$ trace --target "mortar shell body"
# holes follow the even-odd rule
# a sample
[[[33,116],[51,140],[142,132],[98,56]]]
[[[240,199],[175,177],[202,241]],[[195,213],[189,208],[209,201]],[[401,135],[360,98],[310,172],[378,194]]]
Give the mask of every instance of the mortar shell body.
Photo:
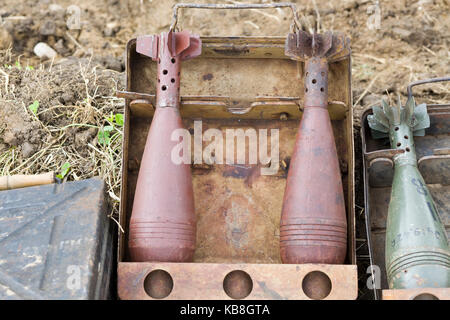
[[[406,151],[394,158],[394,175],[388,212],[386,231],[385,253],[387,276],[389,287],[393,289],[407,289],[431,287],[450,287],[450,254],[446,232],[429,190],[418,168],[412,129],[405,123],[390,126],[389,136],[392,148],[402,148]]]
[[[387,221],[386,248],[386,266],[389,288],[404,289],[435,287],[450,287],[450,257],[446,233],[428,189],[416,165],[408,164],[396,164]]]
[[[178,142],[171,141],[171,135],[173,131],[182,128],[182,124],[178,109],[170,107],[156,109],[147,140],[138,177],[129,229],[130,230],[128,242],[130,255],[133,261],[187,262],[192,260],[195,248],[196,230],[193,191],[190,164],[177,164],[172,161],[171,154]]]

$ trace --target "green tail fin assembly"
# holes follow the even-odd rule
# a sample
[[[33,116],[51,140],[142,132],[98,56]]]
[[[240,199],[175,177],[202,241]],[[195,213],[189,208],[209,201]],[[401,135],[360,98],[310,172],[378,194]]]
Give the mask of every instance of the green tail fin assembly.
[[[445,229],[428,188],[417,166],[417,161],[413,136],[424,136],[426,128],[431,126],[426,104],[416,105],[413,97],[409,97],[405,106],[401,105],[400,98],[397,106],[390,106],[383,100],[382,105],[373,107],[373,114],[368,116],[368,121],[373,139],[388,138],[392,149],[401,149],[405,151],[394,156],[394,175],[388,212],[386,231],[385,255],[388,284],[391,289],[403,289],[441,287],[450,287],[450,250]]]

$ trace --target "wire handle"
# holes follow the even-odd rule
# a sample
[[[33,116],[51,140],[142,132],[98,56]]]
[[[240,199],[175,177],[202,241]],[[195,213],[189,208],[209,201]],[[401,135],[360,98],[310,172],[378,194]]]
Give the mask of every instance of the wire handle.
[[[204,4],[182,3],[176,4],[173,8],[173,15],[172,22],[170,27],[170,31],[174,31],[177,25],[178,19],[178,9],[181,8],[208,9],[255,9],[278,8],[290,8],[293,14],[294,24],[297,30],[301,30],[301,24],[296,14],[297,10],[295,3],[285,2],[280,3],[256,4]]]
[[[430,83],[441,82],[450,81],[450,77],[441,77],[437,78],[434,78],[416,81],[409,84],[407,88],[408,100],[411,98],[412,98],[413,93],[412,92],[412,87],[419,85]]]

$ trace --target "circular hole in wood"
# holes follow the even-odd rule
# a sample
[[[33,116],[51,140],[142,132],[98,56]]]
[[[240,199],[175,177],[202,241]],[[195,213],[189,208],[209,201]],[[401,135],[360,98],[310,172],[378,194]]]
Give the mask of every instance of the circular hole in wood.
[[[164,85],[160,88],[164,91],[168,88],[166,87],[168,86]]]
[[[408,135],[405,135],[404,138],[407,139],[409,138]]]
[[[251,278],[247,272],[240,270],[235,270],[228,273],[225,277],[223,281],[223,288],[225,292],[230,298],[235,299],[242,299],[248,296],[251,292],[253,288],[253,283]]]
[[[321,92],[324,92],[324,88],[322,86],[320,89]]]
[[[308,88],[305,88],[305,92],[308,92]]]
[[[320,271],[312,271],[306,275],[303,279],[302,283],[302,287],[303,291],[310,299],[319,300],[326,298],[330,293],[332,288],[332,284],[330,278],[324,273]]]
[[[410,152],[410,148],[408,147],[407,146],[405,150],[408,152]]]
[[[312,83],[314,84],[318,81],[316,79],[312,79]]]
[[[398,131],[399,129],[399,127],[395,127],[395,129],[393,130]]]
[[[147,294],[151,297],[155,299],[161,299],[165,298],[170,295],[173,289],[173,279],[169,273],[161,269],[157,269],[150,272],[146,277],[144,281],[144,289]]]
[[[401,143],[399,141],[397,144],[397,147],[400,147],[401,145]]]
[[[175,63],[176,61],[175,57],[174,59],[173,57],[171,60],[172,63]]]
[[[165,76],[168,72],[168,70],[164,69],[163,72],[163,73]]]
[[[175,83],[175,79],[173,78],[171,78],[171,82],[174,83]]]
[[[413,300],[440,300],[439,298],[432,294],[428,293],[422,293],[413,298]]]

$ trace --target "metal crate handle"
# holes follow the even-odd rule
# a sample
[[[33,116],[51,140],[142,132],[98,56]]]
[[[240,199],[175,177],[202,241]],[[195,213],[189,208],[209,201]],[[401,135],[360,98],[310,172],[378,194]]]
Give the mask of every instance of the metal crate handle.
[[[431,83],[441,82],[450,81],[450,77],[446,76],[448,77],[441,77],[428,79],[416,81],[409,84],[407,88],[408,100],[412,98],[413,94],[412,92],[412,88],[415,86],[424,84]]]
[[[301,30],[301,24],[296,14],[297,10],[296,5],[292,3],[288,2],[282,2],[280,3],[256,4],[204,4],[182,3],[176,4],[173,8],[173,15],[172,22],[170,27],[170,31],[175,31],[177,25],[178,19],[178,9],[181,8],[207,9],[256,9],[279,8],[290,8],[292,12],[293,16],[293,24],[295,25],[295,29],[293,31],[297,30]]]

